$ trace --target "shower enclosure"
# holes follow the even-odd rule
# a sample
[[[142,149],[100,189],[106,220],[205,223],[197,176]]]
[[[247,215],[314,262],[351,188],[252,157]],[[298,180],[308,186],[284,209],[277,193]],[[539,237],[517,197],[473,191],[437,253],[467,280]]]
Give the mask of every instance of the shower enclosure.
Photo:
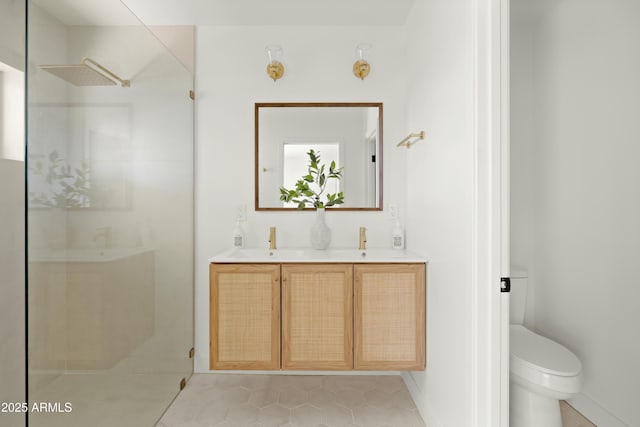
[[[28,413],[29,426],[137,426],[154,426],[192,372],[193,312],[193,102],[189,95],[194,83],[191,71],[120,2],[72,2],[61,0],[35,0],[28,2],[27,37],[27,133],[28,355],[28,395],[30,404],[41,402],[49,405]],[[171,29],[162,28],[163,40],[171,36]]]

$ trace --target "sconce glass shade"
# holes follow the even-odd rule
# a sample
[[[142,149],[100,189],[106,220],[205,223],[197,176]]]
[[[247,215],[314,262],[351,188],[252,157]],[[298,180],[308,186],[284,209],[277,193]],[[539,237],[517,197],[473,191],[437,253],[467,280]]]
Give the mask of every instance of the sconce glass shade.
[[[283,53],[282,47],[277,45],[268,45],[265,49],[268,58],[268,62],[266,70],[268,75],[272,78],[274,82],[279,79],[284,75],[284,67],[281,61]]]
[[[356,46],[356,55],[357,59],[353,66],[353,72],[356,77],[362,80],[370,73],[371,67],[366,58],[367,53],[371,49],[371,45],[367,43],[361,43]]]

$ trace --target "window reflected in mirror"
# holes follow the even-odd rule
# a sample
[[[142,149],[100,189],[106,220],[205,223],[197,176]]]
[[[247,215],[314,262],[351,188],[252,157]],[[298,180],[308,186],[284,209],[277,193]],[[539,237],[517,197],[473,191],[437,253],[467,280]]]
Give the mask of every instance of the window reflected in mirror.
[[[296,209],[297,204],[283,202],[280,198],[280,187],[294,188],[297,181],[308,174],[309,160],[308,151],[313,150],[320,155],[320,163],[329,166],[333,160],[337,167],[343,168],[342,180],[332,180],[324,192],[331,193],[344,192],[344,203],[331,208],[339,210],[382,210],[382,103],[256,103],[255,109],[256,153],[255,202],[256,210],[281,210]]]
[[[324,164],[330,164],[334,161],[336,165],[340,166],[340,143],[321,143],[313,144],[292,142],[283,144],[283,186],[286,188],[294,188],[297,182],[303,176],[308,174],[308,166],[309,162],[307,153],[312,149],[318,155]],[[332,194],[340,192],[341,190],[340,180],[329,180],[324,192]],[[282,207],[297,207],[297,203],[281,201]],[[319,192],[320,187],[314,182],[308,184],[314,192]]]

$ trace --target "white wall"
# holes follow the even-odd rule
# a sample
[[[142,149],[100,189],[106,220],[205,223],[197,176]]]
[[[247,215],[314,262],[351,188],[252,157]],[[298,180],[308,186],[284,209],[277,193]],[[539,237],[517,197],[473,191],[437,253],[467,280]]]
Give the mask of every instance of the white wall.
[[[0,281],[0,358],[0,402],[22,402],[26,400],[25,375],[25,295],[24,252],[25,248],[24,227],[24,162],[4,159],[0,158],[0,217],[2,221],[0,228],[0,270],[2,277]],[[0,425],[9,427],[24,425],[24,415],[0,413]]]
[[[0,3],[0,17],[2,17],[2,25],[0,25],[0,61],[12,67],[20,70],[24,70],[25,56],[25,0],[5,0]]]
[[[522,21],[512,25],[510,33],[510,99],[512,113],[510,119],[510,183],[511,187],[510,198],[510,260],[512,268],[511,277],[518,277],[524,272],[529,278],[529,282],[524,323],[527,327],[534,328],[535,298],[533,293],[535,277],[533,262],[534,212],[534,146],[533,75],[533,27],[529,21]]]
[[[523,224],[531,217],[532,232],[528,235],[515,230],[524,242],[514,241],[514,258],[528,265],[532,274],[535,299],[535,330],[569,347],[582,360],[585,379],[582,395],[573,404],[599,425],[640,425],[639,387],[640,379],[640,315],[637,306],[640,299],[640,273],[636,265],[640,254],[640,167],[640,120],[640,3],[632,0],[562,0],[535,24],[532,35],[534,73],[531,80],[532,105],[513,104],[512,121],[512,136],[527,134],[527,118],[532,115],[532,138],[512,138],[514,162],[519,162],[528,151],[532,160],[531,177],[527,178],[529,168],[512,168],[513,192],[533,190],[533,201],[514,196],[512,213],[523,215]],[[526,50],[526,37],[512,39]]]
[[[208,371],[209,361],[209,301],[208,258],[231,247],[236,205],[247,205],[248,221],[244,224],[247,246],[267,248],[269,226],[277,226],[279,247],[309,247],[309,229],[314,212],[254,212],[254,102],[384,102],[384,201],[403,207],[405,200],[405,153],[395,147],[395,143],[405,136],[405,104],[407,67],[402,27],[198,27],[197,39],[198,144],[196,266],[196,372]],[[392,224],[387,212],[327,212],[327,221],[333,232],[332,247],[355,247],[358,242],[358,227],[368,227],[368,246],[373,247],[389,247]],[[266,74],[265,45],[274,43],[281,44],[284,50],[285,76],[274,83]],[[351,74],[356,45],[363,40],[373,45],[370,58],[372,73],[362,82]]]
[[[427,371],[410,373],[409,381],[414,381],[417,391],[414,396],[428,426],[436,427],[473,425],[472,403],[471,268],[472,253],[473,129],[473,101],[472,10],[468,1],[456,0],[444,2],[417,2],[408,23],[410,86],[407,106],[408,132],[426,131],[426,139],[403,151],[404,166],[407,170],[407,248],[428,256],[427,277]]]
[[[24,252],[25,248],[24,225],[24,166],[23,157],[15,152],[24,150],[23,134],[19,132],[1,132],[0,137],[0,215],[2,221],[0,228],[0,344],[0,402],[22,402],[26,401],[25,360],[25,295]],[[10,72],[13,78],[23,79],[25,48],[25,2],[21,0],[0,2],[0,62],[8,65],[15,69]],[[9,427],[25,425],[25,414],[14,414],[0,413],[0,424]],[[12,98],[0,103],[0,115],[4,115],[3,109],[12,106],[12,102],[24,105],[24,91],[19,86],[17,92],[10,93]],[[12,153],[10,157],[5,157],[8,152]],[[0,66],[0,78],[3,73]],[[20,119],[24,121],[22,111]],[[3,149],[11,146],[11,150]],[[5,122],[5,126],[11,125]]]
[[[511,39],[510,65],[511,73],[510,89],[511,93],[511,109],[516,113],[511,116],[511,130],[510,134],[511,146],[510,161],[513,172],[511,176],[511,185],[514,189],[511,194],[511,264],[530,270],[532,261],[533,217],[533,159],[534,147],[533,124],[533,54],[532,25],[526,24],[512,27],[510,35]]]

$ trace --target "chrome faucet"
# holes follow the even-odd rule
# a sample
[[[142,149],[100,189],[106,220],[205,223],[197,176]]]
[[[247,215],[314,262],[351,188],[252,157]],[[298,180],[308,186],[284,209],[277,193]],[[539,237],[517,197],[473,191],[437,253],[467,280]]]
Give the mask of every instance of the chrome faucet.
[[[100,238],[104,238],[104,249],[108,249],[112,248],[112,228],[109,226],[106,226],[102,227],[98,227],[97,229],[98,233],[94,236],[93,241],[95,242]]]
[[[276,249],[276,227],[270,227],[269,238],[269,249],[271,250]]]
[[[366,236],[366,228],[364,227],[360,227],[359,236],[359,250],[366,250],[366,241],[367,243]]]

